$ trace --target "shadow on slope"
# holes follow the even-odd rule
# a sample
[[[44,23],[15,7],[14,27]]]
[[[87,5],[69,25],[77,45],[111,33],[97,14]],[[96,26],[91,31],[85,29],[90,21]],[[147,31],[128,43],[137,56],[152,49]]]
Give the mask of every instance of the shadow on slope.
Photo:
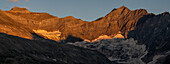
[[[63,41],[68,42],[80,42],[85,40],[82,39],[77,37],[71,36],[73,35],[68,35],[68,37]]]

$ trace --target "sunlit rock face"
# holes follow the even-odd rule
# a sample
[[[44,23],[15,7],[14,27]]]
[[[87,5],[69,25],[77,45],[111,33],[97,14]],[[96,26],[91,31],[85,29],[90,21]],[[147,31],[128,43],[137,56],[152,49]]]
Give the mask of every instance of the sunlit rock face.
[[[24,8],[15,7],[11,9],[10,12],[21,13],[30,13],[30,11],[25,8]]]
[[[32,33],[31,35],[32,31],[26,26],[24,26],[24,25],[17,22],[7,15],[5,11],[1,11],[0,9],[0,32],[3,33],[10,34],[11,35],[20,37],[28,39],[32,39]]]
[[[61,33],[58,29],[58,31],[47,32],[49,31],[43,30],[33,30],[34,32],[43,36],[48,39],[50,39],[58,41],[60,40]]]

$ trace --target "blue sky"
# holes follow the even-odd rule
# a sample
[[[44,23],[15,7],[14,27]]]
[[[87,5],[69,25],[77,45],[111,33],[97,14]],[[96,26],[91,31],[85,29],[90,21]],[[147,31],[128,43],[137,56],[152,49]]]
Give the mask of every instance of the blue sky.
[[[0,0],[0,9],[3,10],[9,10],[13,7],[15,6],[20,7],[25,7],[29,9],[30,11],[35,12],[46,12],[52,14],[50,15],[58,16],[59,18],[67,16],[73,16],[77,18],[79,18],[86,21],[91,21],[103,16],[104,16],[109,13],[112,9],[122,7],[120,6],[124,5],[130,9],[133,10],[143,8],[141,9],[145,9],[150,13],[159,14],[165,12],[163,11],[167,11],[170,12],[170,0]]]

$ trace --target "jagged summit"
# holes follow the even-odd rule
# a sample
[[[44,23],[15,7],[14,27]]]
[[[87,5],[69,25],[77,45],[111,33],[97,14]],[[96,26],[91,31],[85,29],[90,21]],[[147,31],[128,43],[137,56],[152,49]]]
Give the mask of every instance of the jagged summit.
[[[123,5],[124,6],[120,6],[122,7],[116,9],[116,10],[121,12],[122,10],[122,13],[125,9],[126,10],[130,11],[130,9],[129,9]],[[114,10],[113,9],[113,11],[114,11]]]
[[[25,8],[15,7],[11,9],[10,12],[14,12],[25,13],[30,13],[30,11]]]
[[[124,6],[122,6],[119,8],[118,9],[124,8],[123,9],[125,8],[128,9],[127,7],[123,5]]]
[[[129,9],[127,7],[123,5],[124,6],[122,6],[119,8],[114,8],[111,12],[116,10],[119,9]]]

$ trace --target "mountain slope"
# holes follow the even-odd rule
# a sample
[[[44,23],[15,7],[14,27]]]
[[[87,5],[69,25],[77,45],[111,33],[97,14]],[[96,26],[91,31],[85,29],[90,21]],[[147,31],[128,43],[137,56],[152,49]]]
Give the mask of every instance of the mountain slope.
[[[103,55],[95,51],[90,50],[81,48],[66,44],[59,43],[51,41],[38,41],[25,39],[18,37],[9,35],[2,33],[0,33],[0,52],[0,63],[5,64],[39,64],[67,64],[65,63],[74,64],[80,64],[78,63],[85,64],[101,64],[105,63],[106,64],[110,64],[110,61]]]
[[[161,60],[161,57],[163,57],[170,54],[169,52],[170,48],[169,45],[170,47],[170,29],[169,31],[170,25],[170,14],[167,12],[157,15],[152,15],[152,16],[147,18],[147,19],[142,22],[144,23],[139,23],[139,24],[134,30],[129,32],[128,37],[129,38],[133,38],[139,41],[137,42],[140,44],[144,44],[146,45],[148,50],[149,50],[147,55],[142,59],[147,63],[151,61],[159,59],[159,60],[163,62],[165,60]],[[156,55],[158,56],[160,55],[164,55],[162,56],[161,56],[156,59],[154,59]]]
[[[0,10],[0,32],[1,32],[12,35],[17,36],[19,36],[23,38],[32,39],[32,33],[31,35],[32,31],[32,30],[22,24],[17,22],[10,17],[6,15],[6,12]]]

